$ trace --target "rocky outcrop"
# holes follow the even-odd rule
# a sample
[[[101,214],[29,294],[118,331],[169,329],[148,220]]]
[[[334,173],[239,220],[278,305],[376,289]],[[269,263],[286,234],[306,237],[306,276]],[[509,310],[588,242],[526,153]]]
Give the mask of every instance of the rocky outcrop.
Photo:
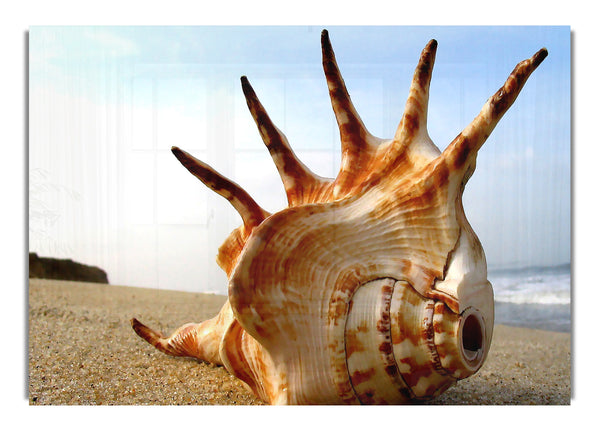
[[[40,257],[35,253],[29,253],[29,278],[38,278],[77,281],[92,282],[108,284],[108,278],[105,271],[97,267],[85,265],[74,261],[70,259],[60,259],[44,257]]]

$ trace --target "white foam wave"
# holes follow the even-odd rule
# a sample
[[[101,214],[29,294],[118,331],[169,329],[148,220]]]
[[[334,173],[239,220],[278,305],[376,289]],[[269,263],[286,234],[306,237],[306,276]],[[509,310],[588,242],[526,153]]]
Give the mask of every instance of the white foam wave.
[[[546,305],[561,304],[570,304],[570,279],[570,273],[549,273],[546,271],[541,271],[537,273],[526,272],[505,273],[500,275],[489,274],[489,279],[494,288],[495,301],[519,304],[542,304]]]

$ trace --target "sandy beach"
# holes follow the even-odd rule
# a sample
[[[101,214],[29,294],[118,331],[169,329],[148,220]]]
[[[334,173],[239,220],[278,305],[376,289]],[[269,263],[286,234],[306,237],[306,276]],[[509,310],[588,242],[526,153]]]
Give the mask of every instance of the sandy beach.
[[[214,316],[225,300],[223,296],[76,282],[30,279],[28,343],[29,365],[29,404],[34,405],[261,405],[260,401],[223,368],[184,358],[174,358],[159,352],[136,336],[128,321],[134,316],[149,326],[167,333],[187,322],[198,322]],[[428,404],[517,405],[541,404],[560,405],[569,404],[571,399],[571,334],[496,325],[491,350],[485,364],[477,374],[459,383]]]

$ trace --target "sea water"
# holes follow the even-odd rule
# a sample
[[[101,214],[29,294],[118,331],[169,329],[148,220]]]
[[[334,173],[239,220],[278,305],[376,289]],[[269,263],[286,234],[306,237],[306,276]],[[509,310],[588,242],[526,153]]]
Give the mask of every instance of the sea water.
[[[488,278],[494,288],[495,306],[495,323],[516,326],[563,332],[571,332],[571,270],[570,263],[551,267],[535,267],[516,269],[488,270]]]

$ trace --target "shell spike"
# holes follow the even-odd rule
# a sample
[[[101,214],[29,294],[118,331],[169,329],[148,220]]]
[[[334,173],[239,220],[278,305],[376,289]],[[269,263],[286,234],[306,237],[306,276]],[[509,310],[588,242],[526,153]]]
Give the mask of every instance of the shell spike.
[[[275,164],[282,180],[290,206],[301,203],[305,194],[305,189],[323,182],[323,179],[315,174],[299,160],[291,148],[285,135],[274,125],[260,101],[246,76],[241,76],[242,89],[250,112],[257,126],[262,139],[268,149]]]
[[[211,167],[197,159],[188,153],[174,146],[171,150],[176,157],[187,170],[203,182],[207,186],[220,195],[226,198],[238,212],[242,218],[244,225],[247,229],[251,229],[257,226],[266,218],[270,215],[267,211],[263,210],[244,189],[220,174]]]
[[[132,318],[130,322],[136,334],[163,353],[173,356],[195,356],[193,351],[188,346],[194,343],[174,342],[172,341],[175,340],[190,339],[191,332],[189,329],[191,324],[187,324],[183,326],[170,337],[166,337],[161,333],[148,327],[140,322],[136,318]],[[183,334],[187,332],[188,337],[181,337],[180,334]],[[188,345],[186,349],[186,344]]]
[[[222,361],[219,352],[221,341],[226,330],[233,320],[233,315],[229,303],[226,303],[218,314],[212,318],[199,323],[188,323],[183,325],[177,329],[168,337],[157,331],[152,329],[138,321],[136,318],[132,318],[130,322],[136,334],[163,353],[173,356],[188,357],[192,357],[200,360],[222,365]]]
[[[422,51],[419,61],[414,73],[413,78],[402,119],[395,136],[394,140],[402,144],[412,139],[420,133],[427,134],[427,115],[429,96],[429,90],[435,59],[437,48],[437,41],[432,39]]]
[[[436,39],[431,39],[422,51],[416,68],[414,72],[405,107],[404,113],[395,133],[394,137],[384,151],[381,162],[382,169],[378,176],[373,175],[373,181],[377,181],[381,178],[390,177],[390,171],[396,171],[400,172],[416,168],[424,167],[437,158],[441,153],[428,134],[427,125],[427,120],[430,84],[438,45]]]
[[[355,108],[347,90],[346,86],[340,72],[327,30],[323,30],[321,35],[322,53],[322,62],[332,105],[339,128],[344,153],[349,153],[357,158],[359,151],[370,144],[369,139],[374,137],[367,130]]]
[[[367,129],[356,110],[350,97],[338,66],[327,30],[323,30],[321,34],[322,56],[323,69],[327,82],[331,102],[339,129],[342,149],[342,158],[340,170],[336,179],[334,189],[334,197],[340,197],[354,185],[360,173],[366,170],[381,140],[373,136]]]
[[[535,70],[548,54],[547,49],[543,48],[530,58],[517,64],[502,87],[487,101],[478,115],[450,144],[439,158],[456,173],[460,173],[464,176],[472,171],[477,152],[489,136],[499,121],[516,99],[531,74]]]

